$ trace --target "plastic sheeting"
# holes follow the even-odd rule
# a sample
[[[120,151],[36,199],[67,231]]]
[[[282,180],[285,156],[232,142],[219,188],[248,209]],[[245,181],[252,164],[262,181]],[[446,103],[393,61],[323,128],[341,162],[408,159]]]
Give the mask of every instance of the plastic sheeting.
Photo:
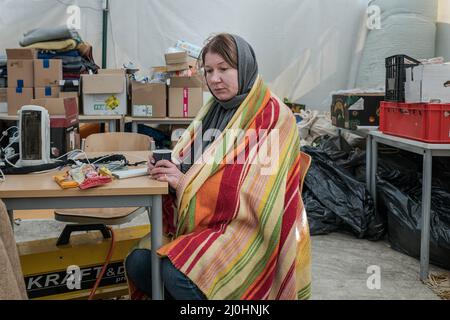
[[[136,0],[130,1],[110,0],[110,13],[108,35],[108,67],[119,67],[131,60],[149,74],[150,67],[164,64],[163,53],[179,39],[201,45],[210,34],[223,31],[240,34],[252,44],[256,52],[262,76],[271,85],[271,89],[282,98],[287,97],[292,101],[298,101],[310,107],[325,110],[329,109],[329,93],[334,90],[346,89],[360,31],[365,23],[367,0],[286,0],[277,2],[269,0],[194,0],[190,1],[176,0]],[[81,7],[81,37],[93,45],[95,61],[101,66],[102,2],[98,0],[0,0],[0,49],[18,46],[18,41],[23,33],[35,28],[62,25],[71,16],[65,12],[69,5],[76,4]]]

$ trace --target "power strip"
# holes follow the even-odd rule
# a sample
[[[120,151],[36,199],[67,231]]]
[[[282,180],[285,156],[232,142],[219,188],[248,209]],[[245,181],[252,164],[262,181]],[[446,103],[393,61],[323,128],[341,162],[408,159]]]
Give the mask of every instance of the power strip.
[[[112,172],[113,176],[119,179],[124,179],[134,177],[143,176],[148,174],[147,169],[146,167],[144,168],[130,169],[126,170],[114,171]]]

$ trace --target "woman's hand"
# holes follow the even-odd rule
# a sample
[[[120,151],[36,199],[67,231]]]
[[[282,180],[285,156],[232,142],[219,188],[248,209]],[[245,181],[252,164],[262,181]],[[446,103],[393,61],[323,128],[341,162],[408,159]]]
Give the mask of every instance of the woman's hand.
[[[158,161],[155,165],[151,164],[154,162],[153,156],[149,156],[148,170],[150,177],[158,181],[164,182],[168,182],[170,186],[174,189],[176,189],[180,181],[185,175],[180,171],[176,165],[171,162],[166,160],[162,160]]]

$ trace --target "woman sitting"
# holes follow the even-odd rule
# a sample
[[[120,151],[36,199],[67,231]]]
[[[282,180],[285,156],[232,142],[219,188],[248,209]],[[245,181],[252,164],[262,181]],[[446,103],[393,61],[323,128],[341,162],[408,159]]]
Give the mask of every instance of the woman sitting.
[[[290,109],[271,93],[259,75],[254,51],[248,43],[239,36],[227,34],[219,34],[208,41],[202,51],[201,60],[207,83],[213,97],[201,110],[173,150],[172,159],[180,165],[162,159],[155,164],[150,156],[149,173],[153,179],[168,182],[173,192],[163,200],[165,231],[172,240],[157,250],[162,260],[162,276],[167,297],[177,299],[304,299],[310,296],[311,262],[309,230],[300,192],[303,179],[309,165],[309,158],[301,153],[295,118]],[[133,299],[151,295],[150,251],[148,238],[127,257],[125,265]]]

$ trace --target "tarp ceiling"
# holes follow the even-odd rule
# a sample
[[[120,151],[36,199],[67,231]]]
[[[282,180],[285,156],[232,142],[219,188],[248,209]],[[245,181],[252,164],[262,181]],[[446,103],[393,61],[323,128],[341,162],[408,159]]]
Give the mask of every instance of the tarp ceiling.
[[[131,61],[148,73],[151,67],[164,64],[163,53],[179,39],[200,45],[213,33],[226,32],[239,34],[250,42],[256,51],[261,74],[274,92],[282,98],[287,97],[317,109],[328,109],[330,92],[351,87],[354,82],[359,55],[364,41],[367,4],[369,0],[285,0],[281,1],[263,0],[169,0],[109,0],[110,8],[108,35],[108,67],[114,68]],[[24,32],[39,27],[63,25],[70,16],[66,11],[69,5],[78,5],[81,9],[81,27],[79,31],[83,39],[93,45],[95,61],[101,66],[102,0],[0,0],[0,49],[18,47],[19,38]]]

